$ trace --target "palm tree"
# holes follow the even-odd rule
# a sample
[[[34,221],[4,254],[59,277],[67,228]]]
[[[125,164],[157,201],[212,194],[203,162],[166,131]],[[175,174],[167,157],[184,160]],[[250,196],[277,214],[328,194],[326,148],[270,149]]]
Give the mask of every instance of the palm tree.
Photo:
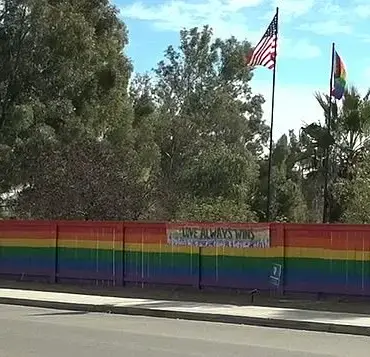
[[[310,190],[305,190],[311,194],[322,196],[322,190],[324,179],[324,159],[326,148],[331,147],[330,174],[330,181],[332,205],[330,217],[331,221],[340,219],[343,210],[342,203],[335,199],[334,186],[341,180],[352,180],[356,171],[356,166],[361,160],[364,154],[368,152],[370,147],[370,89],[367,93],[365,97],[361,97],[358,90],[354,87],[350,87],[345,93],[341,106],[338,106],[336,102],[332,103],[331,131],[329,133],[326,126],[328,120],[330,101],[330,97],[319,93],[315,94],[316,99],[323,110],[325,118],[325,125],[313,123],[303,128],[301,140],[303,148],[302,152],[301,163],[304,167],[306,171],[306,186],[309,188],[314,185],[318,189],[313,192]]]

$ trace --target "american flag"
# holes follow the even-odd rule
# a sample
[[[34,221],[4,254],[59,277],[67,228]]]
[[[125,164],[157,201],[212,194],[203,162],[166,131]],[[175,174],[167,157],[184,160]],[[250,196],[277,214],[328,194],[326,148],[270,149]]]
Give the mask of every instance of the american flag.
[[[272,69],[275,67],[276,57],[277,38],[278,32],[278,18],[277,14],[276,14],[270,24],[262,38],[256,47],[252,51],[251,55],[247,57],[248,65],[253,66],[263,66]]]

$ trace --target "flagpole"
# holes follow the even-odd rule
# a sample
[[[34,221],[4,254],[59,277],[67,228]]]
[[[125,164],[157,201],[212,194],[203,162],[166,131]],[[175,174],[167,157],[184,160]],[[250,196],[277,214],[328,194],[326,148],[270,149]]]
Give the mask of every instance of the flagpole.
[[[272,93],[271,111],[270,128],[269,148],[268,171],[268,175],[267,198],[267,202],[266,221],[269,222],[271,218],[271,186],[272,164],[273,142],[273,131],[274,117],[275,95],[276,72],[277,52],[277,45],[278,41],[276,41],[275,51],[274,56],[274,61],[275,61],[273,69]],[[279,36],[278,25],[279,27],[279,9],[277,6],[276,11],[277,26],[276,31],[277,36]]]
[[[325,157],[324,176],[325,174],[324,181],[324,193],[323,216],[323,223],[327,223],[330,217],[329,213],[330,211],[329,196],[328,198],[329,193],[328,189],[329,173],[330,167],[329,163],[330,159],[330,146],[325,149]],[[332,100],[333,78],[334,73],[335,51],[335,43],[332,43],[331,69],[330,79],[329,92],[329,108],[327,118],[327,131],[330,138],[331,132],[332,110]]]

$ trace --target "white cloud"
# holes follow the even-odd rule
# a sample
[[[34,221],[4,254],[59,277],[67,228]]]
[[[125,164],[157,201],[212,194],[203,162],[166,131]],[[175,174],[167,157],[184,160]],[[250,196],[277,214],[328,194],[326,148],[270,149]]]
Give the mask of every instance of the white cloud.
[[[175,0],[171,1],[164,1],[163,3],[154,5],[146,4],[140,1],[133,2],[131,5],[123,6],[120,9],[123,17],[129,17],[141,20],[155,21],[163,25],[174,25],[170,29],[176,30],[180,23],[182,27],[189,27],[200,21],[218,19],[222,19],[243,9],[256,6],[261,4],[266,0],[200,0],[196,2],[188,2],[184,0]]]
[[[314,96],[315,92],[327,93],[328,89],[324,84],[314,88],[312,85],[296,84],[290,84],[282,83],[277,75],[275,94],[274,130],[273,136],[276,141],[281,135],[286,134],[292,129],[298,132],[303,125],[315,122],[322,122],[324,118],[322,110]],[[252,91],[256,94],[259,93],[263,95],[266,101],[263,106],[264,118],[267,124],[270,125],[271,113],[272,85],[272,80],[259,80],[256,75],[251,82]],[[356,88],[358,88],[362,96],[366,95],[369,89],[368,81],[370,80],[370,66],[363,71],[363,81],[356,84]]]
[[[303,30],[312,32],[321,35],[347,34],[350,34],[352,31],[352,27],[349,25],[336,20],[325,20],[327,21],[322,21],[303,24],[299,28]]]
[[[326,4],[321,6],[320,13],[324,14],[330,17],[331,20],[335,20],[339,25],[344,23],[351,24],[355,27],[360,21],[370,18],[370,5],[369,0],[350,0],[345,3],[339,4],[333,0],[326,0]]]
[[[124,6],[120,8],[122,16],[139,20],[150,21],[157,29],[176,32],[183,28],[198,27],[208,24],[214,29],[215,35],[224,38],[233,35],[239,38],[244,38],[248,37],[252,42],[258,35],[248,29],[247,20],[241,11],[248,7],[254,7],[266,0],[206,0],[190,3],[183,0],[175,0],[173,1],[166,1],[161,4],[155,5],[148,5],[141,2],[135,2],[130,5]]]
[[[339,5],[336,1],[337,0],[328,0],[324,1],[318,2],[318,6],[319,13],[324,14],[322,15],[328,16],[332,19],[334,18],[338,20],[339,19],[348,17],[349,13],[348,8],[343,6],[343,4]],[[347,2],[350,3],[350,1]]]
[[[279,10],[284,18],[288,19],[292,17],[296,17],[304,15],[311,11],[317,2],[317,0],[272,0],[272,5],[275,7],[279,7]]]
[[[253,44],[257,43],[260,39],[265,29],[264,25],[259,25],[252,29],[246,24],[249,24],[245,16],[239,10],[246,7],[253,7],[258,5],[266,0],[205,0],[194,3],[186,2],[182,0],[177,0],[169,2],[165,2],[159,5],[151,6],[145,5],[141,2],[137,2],[121,9],[122,16],[142,20],[151,21],[158,29],[170,31],[178,31],[183,28],[198,27],[208,24],[213,28],[215,37],[226,38],[233,36],[241,40],[247,39]],[[294,41],[289,39],[281,38],[279,41],[279,56],[300,59],[318,57],[320,54],[320,49],[316,46],[310,43],[305,39],[301,39]],[[301,3],[293,8],[295,14],[300,14],[313,0],[306,0],[305,5]],[[283,0],[289,2],[294,0]]]
[[[263,12],[266,4],[270,4],[274,12],[277,5],[280,9],[281,19],[281,26],[285,26],[298,17],[301,19],[308,18],[310,22],[305,21],[299,28],[321,35],[351,34],[359,19],[365,19],[370,17],[370,5],[369,0],[353,0],[340,4],[335,0],[204,0],[190,1],[186,0],[165,0],[161,3],[154,4],[147,0],[136,1],[132,0],[131,4],[122,6],[121,10],[122,16],[140,20],[151,21],[156,28],[163,30],[179,31],[180,29],[209,24],[217,31],[218,36],[227,37],[233,34],[238,37],[244,35],[250,28],[251,21],[255,26],[257,18],[261,20],[261,16],[252,18],[242,11],[248,8],[255,8]],[[262,17],[265,20],[272,18],[272,10]]]
[[[359,33],[356,37],[362,42],[366,43],[370,43],[370,35],[366,34]]]
[[[314,88],[310,86],[306,86],[297,84],[292,85],[280,84],[277,77],[275,99],[274,124],[274,131],[273,135],[275,140],[285,133],[287,134],[291,128],[298,132],[302,125],[323,119],[323,113],[314,96],[315,91],[320,91],[325,92],[325,88]],[[267,124],[270,124],[271,112],[272,86],[271,81],[263,80],[259,80],[254,78],[251,82],[253,92],[262,94],[266,100],[263,106],[264,112],[264,118]]]
[[[370,6],[367,0],[366,5],[357,3],[356,0],[349,0],[345,5],[344,0],[341,4],[338,0],[307,0],[302,2],[295,0],[289,0],[288,2],[281,0],[286,8],[284,16],[285,18],[289,16],[292,18],[303,15],[307,15],[305,17],[301,17],[301,25],[298,26],[298,29],[311,32],[319,35],[330,36],[337,34],[351,34],[358,22],[358,16],[356,16],[356,9],[361,6],[370,8]],[[292,9],[287,8],[292,5],[293,5]],[[294,3],[296,3],[297,8],[294,7]]]
[[[237,11],[243,9],[243,8],[252,7],[260,5],[265,1],[263,0],[228,0],[224,1],[224,6],[228,9],[233,11]]]
[[[357,5],[354,9],[355,14],[360,17],[364,19],[366,19],[370,17],[370,4],[366,3],[367,4],[361,4]]]
[[[182,1],[178,1],[176,2],[170,2],[155,6],[145,5],[141,2],[134,2],[133,4],[126,6],[120,8],[123,17],[133,18],[139,20],[152,21],[156,24],[177,31],[179,27],[191,26],[200,18],[212,15],[212,9],[206,6],[206,2],[199,5],[188,4]],[[192,9],[197,11],[191,12]]]
[[[370,79],[370,66],[366,68],[365,68],[363,72],[363,76],[366,81],[369,81]]]
[[[292,39],[282,37],[279,42],[280,50],[278,46],[278,55],[286,58],[307,59],[318,57],[321,55],[321,51],[319,47],[310,43],[307,39],[292,40]]]

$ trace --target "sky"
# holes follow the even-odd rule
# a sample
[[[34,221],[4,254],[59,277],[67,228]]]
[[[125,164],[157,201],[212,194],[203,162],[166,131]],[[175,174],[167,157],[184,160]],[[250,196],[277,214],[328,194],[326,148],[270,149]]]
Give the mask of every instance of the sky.
[[[356,85],[364,95],[369,87],[370,75],[370,0],[140,0],[113,0],[120,11],[120,15],[128,27],[129,35],[129,44],[125,51],[132,60],[135,72],[150,72],[163,57],[164,50],[170,45],[178,46],[179,40],[179,31],[183,28],[201,27],[207,24],[211,26],[216,37],[227,38],[234,36],[240,40],[248,40],[253,45],[259,41],[273,17],[277,6],[279,7],[279,31],[274,120],[274,137],[277,138],[291,129],[298,131],[304,124],[322,120],[322,112],[314,97],[316,91],[328,93],[331,63],[331,48],[333,41],[346,66],[349,85]],[[266,101],[263,108],[265,121],[270,122],[271,105],[272,71],[258,66],[254,71],[254,76],[251,82],[252,91],[263,95]]]

